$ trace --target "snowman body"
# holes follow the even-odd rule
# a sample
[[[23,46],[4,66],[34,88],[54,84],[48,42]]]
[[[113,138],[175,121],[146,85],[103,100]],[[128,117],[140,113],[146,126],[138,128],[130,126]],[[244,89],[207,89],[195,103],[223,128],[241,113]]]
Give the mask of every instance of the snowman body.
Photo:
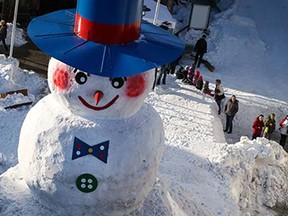
[[[39,202],[62,215],[125,215],[136,209],[145,198],[153,186],[163,150],[164,136],[162,121],[152,106],[142,103],[152,86],[154,73],[149,71],[137,76],[115,80],[91,75],[83,76],[84,72],[78,71],[52,58],[49,66],[48,73],[49,85],[52,93],[41,100],[29,111],[21,129],[18,151],[19,165],[25,181]]]

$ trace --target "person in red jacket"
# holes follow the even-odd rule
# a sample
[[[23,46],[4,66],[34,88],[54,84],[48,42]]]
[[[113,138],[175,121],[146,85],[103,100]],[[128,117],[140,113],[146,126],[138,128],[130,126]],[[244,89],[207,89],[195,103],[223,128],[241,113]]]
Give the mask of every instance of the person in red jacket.
[[[252,139],[257,139],[255,138],[260,137],[264,126],[264,122],[263,121],[264,117],[262,114],[258,116],[254,121],[252,126],[252,130],[253,136],[252,134]]]

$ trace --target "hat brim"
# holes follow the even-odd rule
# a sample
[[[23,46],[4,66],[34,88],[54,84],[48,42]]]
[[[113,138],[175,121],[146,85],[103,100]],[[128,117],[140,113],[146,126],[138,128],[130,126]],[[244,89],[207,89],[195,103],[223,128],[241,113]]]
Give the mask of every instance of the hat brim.
[[[58,11],[38,17],[32,20],[28,27],[28,34],[31,39],[43,52],[71,66],[89,73],[106,77],[118,77],[129,76],[137,74],[158,66],[168,63],[178,58],[182,53],[184,49],[184,44],[179,38],[164,30],[145,21],[142,21],[141,28],[140,38],[137,40],[128,44],[114,45],[109,45],[101,44],[86,40],[77,36],[74,32],[75,13],[75,9]]]

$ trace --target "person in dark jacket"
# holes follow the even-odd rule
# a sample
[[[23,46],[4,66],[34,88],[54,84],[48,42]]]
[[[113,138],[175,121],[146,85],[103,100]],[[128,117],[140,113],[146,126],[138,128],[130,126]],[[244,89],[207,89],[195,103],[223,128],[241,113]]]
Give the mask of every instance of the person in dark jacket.
[[[156,85],[160,85],[161,80],[162,78],[162,84],[165,85],[166,85],[166,80],[167,72],[169,69],[169,64],[164,64],[166,65],[162,65],[160,71],[160,72],[157,79]]]
[[[161,80],[162,78],[162,84],[165,85],[166,85],[166,79],[167,73],[169,73],[170,68],[170,64],[168,63],[166,64],[161,66],[160,72],[156,82],[156,85],[160,85]],[[171,24],[169,22],[165,21],[159,26],[163,29],[169,31],[169,27]]]
[[[1,20],[0,23],[0,39],[2,42],[6,51],[8,51],[8,47],[7,47],[5,39],[6,39],[7,35],[7,26],[5,20]]]
[[[194,50],[196,51],[195,60],[194,64],[198,66],[196,67],[200,67],[201,62],[204,55],[207,51],[207,48],[206,35],[203,35],[202,38],[199,39],[196,43]]]
[[[176,73],[176,68],[179,63],[179,62],[182,57],[182,55],[177,58],[177,59],[170,63],[170,66],[168,74],[169,72],[169,74],[173,74]]]
[[[252,127],[252,139],[256,139],[256,138],[261,136],[264,125],[263,118],[264,120],[264,115],[260,114],[254,121]]]
[[[226,132],[228,131],[229,135],[231,132],[232,134],[233,122],[234,117],[238,111],[239,107],[238,102],[235,95],[232,95],[232,96],[228,101],[225,106],[226,122],[226,129],[223,131]]]
[[[264,127],[264,132],[263,136],[268,139],[270,140],[271,138],[272,133],[274,132],[276,127],[275,114],[273,113],[268,117],[267,117],[264,123],[265,129]]]

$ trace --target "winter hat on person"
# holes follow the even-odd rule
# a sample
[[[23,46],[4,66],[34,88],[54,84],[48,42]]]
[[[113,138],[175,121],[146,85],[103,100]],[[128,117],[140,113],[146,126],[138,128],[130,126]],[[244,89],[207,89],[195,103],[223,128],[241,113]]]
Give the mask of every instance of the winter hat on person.
[[[198,78],[198,80],[202,80],[204,78],[200,75]]]
[[[199,76],[200,75],[200,71],[196,71],[196,76]]]
[[[209,85],[209,81],[205,81],[205,85]]]
[[[43,51],[47,54],[71,66],[89,73],[101,76],[114,78],[116,77],[131,76],[168,63],[176,59],[181,55],[184,49],[184,43],[177,37],[161,28],[142,20],[143,0],[77,0],[77,9],[62,10],[34,18],[30,23],[28,27],[28,34],[34,43]]]

